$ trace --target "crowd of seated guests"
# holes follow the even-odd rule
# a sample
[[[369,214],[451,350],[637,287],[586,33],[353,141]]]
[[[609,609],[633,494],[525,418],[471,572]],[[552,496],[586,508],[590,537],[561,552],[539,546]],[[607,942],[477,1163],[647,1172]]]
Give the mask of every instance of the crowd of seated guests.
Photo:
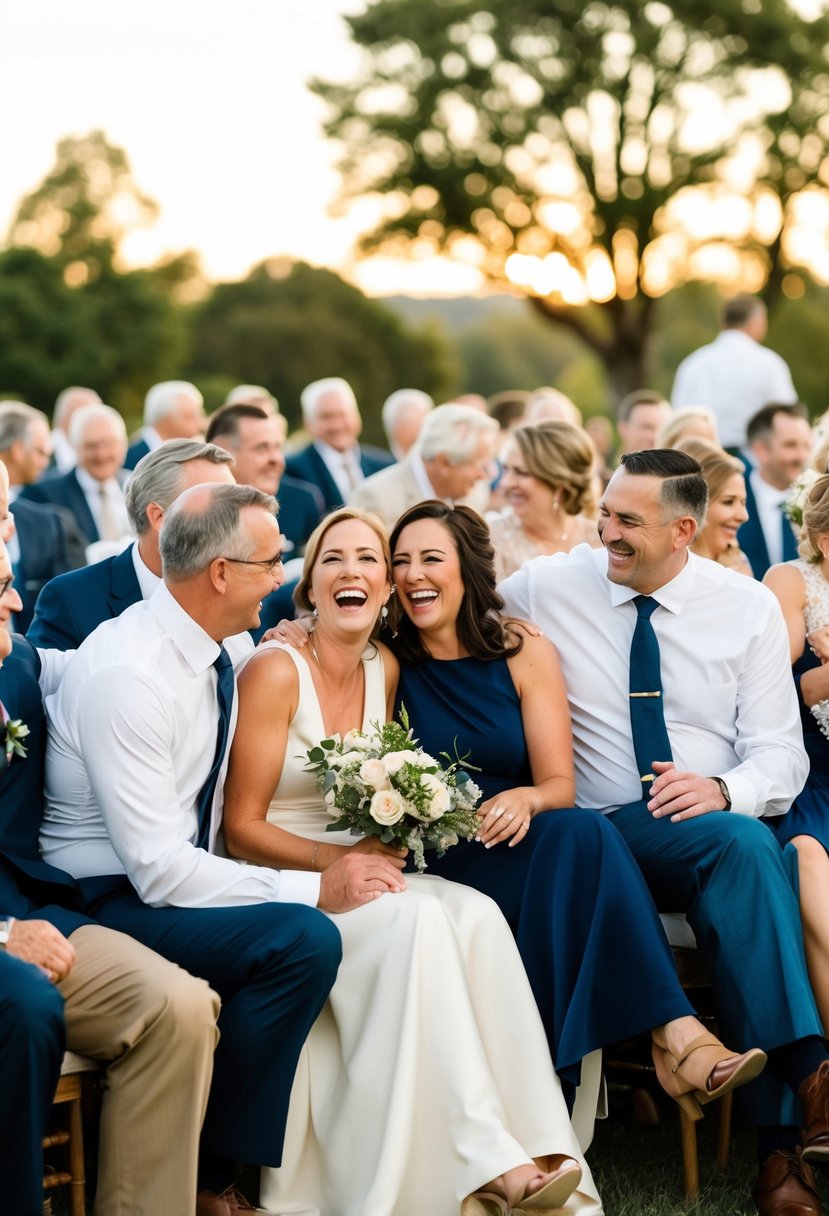
[[[291,449],[279,405],[264,386],[239,385],[209,418],[196,385],[172,380],[147,390],[142,430],[130,446],[121,416],[87,387],[61,392],[52,419],[22,402],[0,402],[0,801],[0,1030],[15,1022],[1,1056],[17,1063],[0,1110],[27,1105],[0,1155],[13,1180],[11,1216],[39,1212],[40,1135],[65,1045],[107,1062],[95,1215],[230,1216],[254,1209],[233,1185],[238,1162],[261,1165],[263,1212],[309,1204],[323,1216],[410,1216],[427,1209],[482,1216],[557,1209],[597,1216],[603,1209],[583,1156],[597,1099],[590,1053],[627,1034],[650,1030],[659,1082],[691,1114],[738,1086],[747,1119],[757,1127],[759,1176],[753,1195],[761,1216],[821,1216],[813,1168],[829,1165],[829,935],[826,737],[829,733],[828,459],[779,359],[764,347],[765,311],[743,296],[727,305],[721,337],[679,367],[673,402],[649,388],[628,394],[617,411],[618,465],[609,431],[552,386],[437,404],[417,389],[398,389],[381,408],[388,451],[361,444],[361,410],[349,383],[335,376],[310,383],[300,397],[306,447]],[[327,734],[355,731],[403,706],[430,751],[472,750],[485,779],[479,839],[456,846],[422,878],[407,871],[405,849],[325,835],[326,812],[297,759]],[[706,957],[725,1044],[704,1033],[676,982],[657,912],[683,912]],[[467,1016],[465,1054],[429,1042],[425,1027],[453,1016]],[[412,1130],[430,1101],[456,1113],[477,1088],[481,1113]],[[439,954],[455,985],[444,1011],[422,968]],[[497,1063],[499,1039],[521,1023],[523,1058],[503,1040],[508,1076]],[[429,1176],[410,1170],[413,1135],[431,1159]],[[490,942],[492,972],[482,969],[479,940]],[[623,978],[642,971],[634,1001]],[[502,1008],[496,972],[510,977]]]

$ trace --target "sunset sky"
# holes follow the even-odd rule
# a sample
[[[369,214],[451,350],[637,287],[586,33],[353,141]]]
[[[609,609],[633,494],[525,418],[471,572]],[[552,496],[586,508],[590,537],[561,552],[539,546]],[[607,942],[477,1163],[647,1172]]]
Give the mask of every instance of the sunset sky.
[[[238,278],[265,256],[285,253],[345,270],[361,217],[333,220],[325,212],[336,191],[335,150],[323,140],[320,126],[323,108],[304,86],[309,76],[345,76],[357,61],[340,14],[362,9],[361,0],[151,0],[130,6],[99,0],[0,0],[0,233],[6,231],[20,197],[35,187],[52,165],[57,139],[99,127],[128,153],[138,185],[161,205],[161,217],[152,229],[132,235],[125,253],[134,264],[148,264],[166,252],[196,247],[211,278]],[[433,276],[391,274],[387,265],[363,274],[362,285],[372,291],[427,287]]]

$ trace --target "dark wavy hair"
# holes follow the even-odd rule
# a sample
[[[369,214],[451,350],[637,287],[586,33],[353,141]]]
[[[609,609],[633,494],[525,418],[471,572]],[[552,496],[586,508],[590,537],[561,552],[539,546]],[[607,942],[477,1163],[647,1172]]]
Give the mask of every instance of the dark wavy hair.
[[[514,655],[522,648],[524,638],[508,636],[500,615],[505,603],[497,591],[494,562],[494,552],[487,524],[475,511],[465,505],[451,507],[440,501],[425,501],[407,510],[398,520],[391,534],[392,575],[394,571],[394,553],[403,530],[409,525],[422,520],[435,520],[447,528],[457,552],[464,589],[456,626],[460,642],[472,657],[483,660],[493,660]],[[418,663],[430,658],[416,627],[393,596],[388,623],[394,633],[392,638],[384,638],[403,662]]]

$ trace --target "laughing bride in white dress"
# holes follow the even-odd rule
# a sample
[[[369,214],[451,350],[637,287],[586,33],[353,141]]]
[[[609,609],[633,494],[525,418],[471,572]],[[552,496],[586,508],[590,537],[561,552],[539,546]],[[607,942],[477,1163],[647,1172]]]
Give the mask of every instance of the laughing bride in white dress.
[[[512,1212],[561,1210],[599,1216],[602,1207],[571,1127],[530,988],[508,926],[494,903],[469,888],[427,875],[401,875],[402,857],[376,840],[324,832],[329,822],[312,774],[304,770],[307,750],[325,737],[384,720],[396,680],[395,660],[368,641],[390,592],[387,540],[379,521],[346,508],[329,516],[311,538],[297,598],[319,614],[312,645],[301,653],[272,642],[258,650],[241,675],[239,716],[225,793],[225,839],[231,854],[262,864],[321,872],[320,907],[356,905],[350,911],[331,914],[343,937],[343,962],[329,1000],[306,1044],[293,1088],[282,1168],[263,1170],[261,1201],[269,1212],[332,1216],[500,1216]]]

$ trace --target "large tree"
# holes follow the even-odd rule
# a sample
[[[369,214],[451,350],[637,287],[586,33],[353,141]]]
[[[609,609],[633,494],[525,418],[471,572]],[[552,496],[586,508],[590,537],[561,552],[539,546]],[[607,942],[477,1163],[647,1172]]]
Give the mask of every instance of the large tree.
[[[782,286],[802,289],[791,270],[814,261],[820,234],[805,246],[796,227],[809,191],[822,192],[827,179],[829,19],[824,13],[810,21],[780,0],[595,0],[370,0],[363,14],[347,18],[353,40],[363,51],[362,68],[350,82],[315,81],[311,87],[329,104],[328,134],[342,144],[343,200],[372,194],[380,200],[382,218],[362,242],[364,250],[425,246],[473,260],[490,282],[524,292],[542,315],[575,331],[604,360],[616,396],[641,383],[647,373],[655,302],[668,288],[690,278],[715,278],[729,288],[764,289],[773,300]],[[829,254],[821,248],[820,260],[829,279]]]

